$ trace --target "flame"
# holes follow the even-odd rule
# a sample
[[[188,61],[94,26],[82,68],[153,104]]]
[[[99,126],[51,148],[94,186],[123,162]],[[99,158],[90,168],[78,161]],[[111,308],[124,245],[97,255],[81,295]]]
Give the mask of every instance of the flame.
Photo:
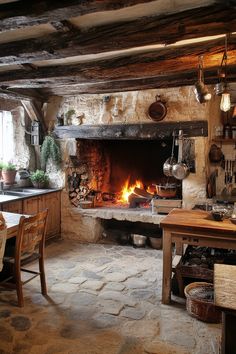
[[[143,184],[140,180],[136,180],[135,184],[131,185],[129,185],[129,177],[125,182],[123,187],[122,188],[121,192],[120,201],[124,203],[128,203],[129,201],[129,197],[133,192],[135,188],[142,188],[143,190]]]

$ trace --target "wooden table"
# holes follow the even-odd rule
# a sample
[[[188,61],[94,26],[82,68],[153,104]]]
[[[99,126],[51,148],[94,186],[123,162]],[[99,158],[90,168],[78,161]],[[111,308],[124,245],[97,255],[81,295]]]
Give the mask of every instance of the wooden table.
[[[236,353],[236,343],[235,339],[236,329],[236,265],[216,264],[214,266],[214,297],[215,305],[219,307],[222,312],[222,331],[221,350],[221,354],[227,354]]]
[[[18,229],[18,224],[19,226],[20,217],[24,214],[19,214],[7,212],[2,212],[3,215],[5,220],[6,220],[7,228],[7,239],[11,238],[16,236]],[[24,215],[25,216],[30,216],[28,215]]]
[[[172,243],[183,246],[185,244],[206,247],[210,247],[230,249],[236,249],[236,225],[232,223],[228,218],[220,222],[213,220],[209,212],[198,210],[174,209],[161,221],[160,225],[163,229],[163,270],[162,293],[162,304],[169,304],[171,300],[171,287],[172,265]]]

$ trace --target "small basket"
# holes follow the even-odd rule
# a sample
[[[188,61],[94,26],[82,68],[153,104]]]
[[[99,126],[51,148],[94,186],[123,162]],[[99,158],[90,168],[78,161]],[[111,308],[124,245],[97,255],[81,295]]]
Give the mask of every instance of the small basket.
[[[186,307],[189,314],[197,319],[205,322],[214,323],[219,323],[221,320],[221,311],[216,308],[214,304],[214,291],[213,284],[204,282],[195,282],[190,284],[185,287],[184,291],[186,298]]]

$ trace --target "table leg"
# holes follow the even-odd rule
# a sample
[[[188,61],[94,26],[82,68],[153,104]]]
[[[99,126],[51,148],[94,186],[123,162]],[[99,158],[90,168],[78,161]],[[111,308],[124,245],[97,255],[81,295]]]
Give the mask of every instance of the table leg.
[[[163,230],[163,270],[162,291],[162,303],[165,304],[169,304],[171,299],[171,285],[172,265],[172,253],[171,232],[166,230]]]

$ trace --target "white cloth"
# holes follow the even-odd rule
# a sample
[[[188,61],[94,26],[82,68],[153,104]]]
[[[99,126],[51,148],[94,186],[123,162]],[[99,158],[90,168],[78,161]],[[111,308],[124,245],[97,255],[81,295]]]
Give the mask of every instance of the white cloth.
[[[0,231],[0,271],[2,271],[3,265],[3,260],[5,249],[7,234],[7,230],[5,227],[5,229]]]

